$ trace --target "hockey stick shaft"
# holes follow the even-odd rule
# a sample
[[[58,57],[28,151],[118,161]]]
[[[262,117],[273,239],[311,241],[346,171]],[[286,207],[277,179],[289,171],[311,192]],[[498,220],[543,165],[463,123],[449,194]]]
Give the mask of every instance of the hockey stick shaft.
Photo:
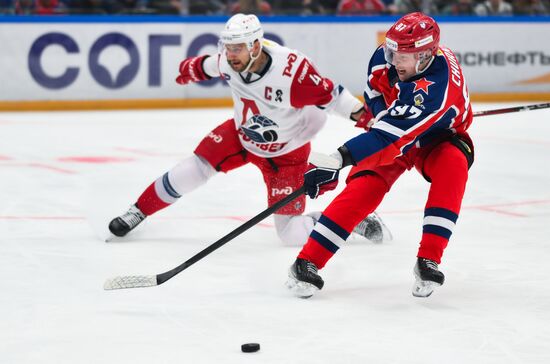
[[[550,103],[541,103],[537,104],[522,106],[512,107],[499,109],[489,110],[478,111],[473,113],[473,117],[494,115],[515,112],[538,110],[548,108],[550,108]]]
[[[218,240],[177,267],[171,270],[157,276],[157,283],[161,284],[173,277],[193,264],[202,259],[211,253],[243,233],[280,209],[297,198],[305,193],[305,187],[302,187],[271,206]]]
[[[305,187],[303,186],[266,209],[212,244],[195,255],[183,263],[173,269],[157,275],[145,276],[119,276],[107,280],[104,285],[104,289],[109,290],[128,288],[132,288],[156,286],[162,284],[200,260],[243,233],[297,198],[305,193]]]

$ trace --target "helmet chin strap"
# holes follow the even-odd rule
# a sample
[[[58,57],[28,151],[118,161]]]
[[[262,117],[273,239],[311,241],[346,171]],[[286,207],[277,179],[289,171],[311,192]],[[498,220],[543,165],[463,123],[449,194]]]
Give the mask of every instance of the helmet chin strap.
[[[253,55],[253,51],[249,51],[250,59],[246,67],[241,73],[245,73],[248,72],[254,62],[255,61],[260,57],[262,50],[262,45],[260,41],[260,48],[257,56],[255,56]]]

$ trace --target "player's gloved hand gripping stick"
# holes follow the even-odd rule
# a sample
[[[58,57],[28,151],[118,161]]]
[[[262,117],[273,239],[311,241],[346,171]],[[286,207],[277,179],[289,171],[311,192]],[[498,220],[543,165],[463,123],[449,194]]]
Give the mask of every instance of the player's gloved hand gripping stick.
[[[310,163],[307,171],[304,176],[304,182],[305,192],[310,198],[314,199],[326,192],[335,189],[338,183],[339,171],[341,169],[352,164],[351,157],[348,152],[346,147],[342,145],[337,152],[329,156],[316,153],[311,153],[309,160]]]

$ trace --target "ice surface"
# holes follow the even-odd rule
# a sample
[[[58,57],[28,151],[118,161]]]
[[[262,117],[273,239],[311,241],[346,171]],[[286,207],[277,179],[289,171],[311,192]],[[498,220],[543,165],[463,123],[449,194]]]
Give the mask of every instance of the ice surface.
[[[287,270],[300,248],[280,246],[270,219],[232,241],[161,286],[151,288],[103,291],[104,279],[117,275],[157,274],[173,268],[264,209],[266,196],[259,172],[252,166],[213,179],[203,188],[181,198],[177,204],[148,219],[130,237],[105,244],[107,220],[124,211],[151,182],[192,151],[200,139],[217,124],[232,116],[231,109],[112,112],[0,113],[0,275],[3,279],[0,292],[0,363],[274,363],[550,363],[550,110],[477,118],[470,131],[476,143],[476,156],[459,221],[441,265],[447,282],[426,300],[411,296],[412,276],[428,184],[414,171],[407,173],[394,187],[378,210],[394,235],[393,242],[377,245],[355,240],[341,250],[321,273],[326,283],[324,289],[308,300],[295,299],[284,287]],[[314,142],[314,151],[330,153],[357,131],[350,122],[334,117]],[[308,204],[308,211],[320,210],[335,196],[334,192]],[[262,350],[253,354],[240,353],[240,344],[259,341]],[[508,105],[476,105],[478,110]]]

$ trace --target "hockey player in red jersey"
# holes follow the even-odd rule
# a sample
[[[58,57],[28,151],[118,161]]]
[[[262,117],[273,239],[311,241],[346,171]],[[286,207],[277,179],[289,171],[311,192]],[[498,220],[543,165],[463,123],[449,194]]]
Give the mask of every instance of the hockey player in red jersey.
[[[263,31],[257,16],[238,14],[229,19],[220,35],[219,53],[188,58],[181,62],[176,82],[183,85],[219,77],[225,78],[231,89],[234,106],[234,116],[214,129],[199,143],[192,156],[185,159],[151,184],[128,211],[110,222],[109,229],[115,236],[124,236],[148,216],[174,203],[183,195],[197,188],[219,172],[225,173],[249,163],[255,165],[262,173],[268,192],[267,200],[269,207],[302,186],[310,152],[310,140],[324,125],[328,110],[364,124],[365,114],[362,104],[345,89],[319,74],[311,62],[302,53],[279,45],[263,38]],[[286,244],[304,244],[321,212],[304,215],[305,195],[276,211],[274,217],[275,225],[279,238]],[[356,232],[378,243],[383,240],[385,230],[378,216],[373,215],[358,222]]]
[[[331,156],[317,162],[304,176],[308,193],[312,198],[336,186],[339,168],[353,165],[347,180],[347,186],[326,208],[289,272],[288,286],[300,297],[309,297],[324,284],[318,272],[336,252],[349,235],[356,223],[375,210],[398,177],[405,171],[414,168],[431,184],[424,212],[422,235],[414,269],[415,282],[412,292],[414,296],[427,297],[444,282],[444,276],[438,267],[458,217],[468,175],[468,170],[473,161],[473,144],[467,132],[472,120],[472,112],[467,89],[461,68],[451,50],[439,45],[440,33],[438,25],[432,18],[421,13],[411,13],[398,20],[386,33],[385,43],[374,52],[368,67],[368,77],[364,95],[367,108],[375,117],[365,124],[366,132],[348,141]]]

